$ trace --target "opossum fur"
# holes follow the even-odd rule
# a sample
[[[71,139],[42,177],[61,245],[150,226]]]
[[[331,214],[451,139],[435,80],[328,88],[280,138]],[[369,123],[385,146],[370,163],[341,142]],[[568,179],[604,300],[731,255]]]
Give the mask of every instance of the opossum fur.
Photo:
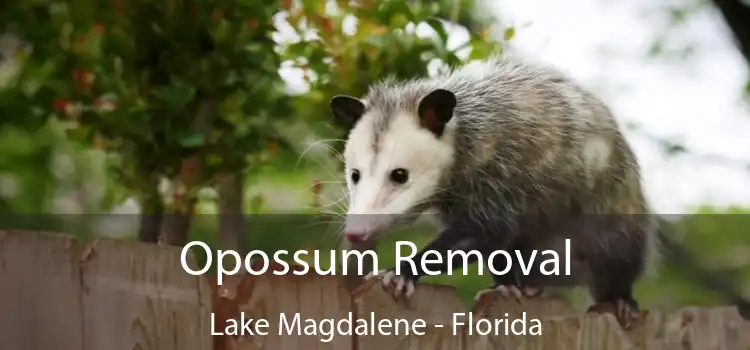
[[[443,229],[424,250],[478,250],[484,257],[495,250],[557,250],[561,255],[564,238],[570,238],[573,253],[572,276],[545,276],[538,273],[539,265],[545,258],[537,255],[531,276],[522,275],[515,266],[508,275],[494,276],[495,288],[516,288],[557,286],[588,286],[597,305],[608,302],[621,310],[637,310],[638,306],[632,295],[633,284],[645,271],[658,252],[659,225],[644,196],[639,165],[615,118],[603,102],[569,77],[553,68],[506,58],[495,57],[454,69],[450,74],[434,78],[402,81],[386,79],[372,86],[362,99],[339,94],[331,100],[331,111],[337,121],[350,127],[344,154],[349,203],[345,230],[349,239],[357,244],[375,241],[383,233],[411,222],[426,210],[434,210]],[[413,292],[413,284],[424,272],[412,276],[410,266],[404,266],[400,277],[389,270],[384,282],[396,281],[396,294]],[[430,270],[446,271],[446,264],[435,264]]]

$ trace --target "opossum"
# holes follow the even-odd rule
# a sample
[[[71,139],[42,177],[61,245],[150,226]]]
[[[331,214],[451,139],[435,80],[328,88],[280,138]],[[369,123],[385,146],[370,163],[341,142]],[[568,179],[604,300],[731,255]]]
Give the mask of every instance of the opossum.
[[[386,232],[413,222],[421,214],[432,209],[443,229],[415,258],[417,262],[426,250],[443,253],[443,263],[429,265],[429,270],[446,272],[447,250],[478,251],[485,258],[495,250],[522,251],[527,262],[531,251],[562,250],[562,242],[569,237],[573,258],[571,275],[522,274],[515,263],[508,274],[493,276],[494,284],[490,289],[507,296],[536,298],[549,286],[587,286],[595,302],[588,311],[593,312],[610,309],[625,327],[640,314],[638,302],[633,297],[633,284],[645,274],[666,240],[670,252],[676,248],[663,232],[643,192],[640,166],[615,117],[603,101],[558,69],[506,57],[495,57],[455,68],[448,75],[399,81],[387,78],[371,86],[363,98],[339,94],[330,100],[330,110],[336,122],[347,127],[348,135],[343,153],[349,202],[344,232],[351,245],[368,245]],[[401,266],[399,277],[393,268],[381,272],[383,284],[393,287],[394,296],[411,296],[416,281],[426,274],[418,263],[418,274],[413,274],[409,265]],[[748,313],[750,306],[726,285],[723,290]]]

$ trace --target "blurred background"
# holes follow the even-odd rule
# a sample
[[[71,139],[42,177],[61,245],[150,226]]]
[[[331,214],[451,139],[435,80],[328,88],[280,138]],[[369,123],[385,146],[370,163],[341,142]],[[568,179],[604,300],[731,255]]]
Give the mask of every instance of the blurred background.
[[[199,239],[218,249],[263,250],[331,249],[339,244],[338,225],[346,206],[340,155],[345,134],[331,123],[328,102],[334,94],[362,95],[370,83],[388,76],[403,78],[441,74],[449,67],[496,54],[511,54],[554,65],[572,75],[611,105],[641,161],[646,190],[653,207],[680,228],[678,237],[707,268],[730,273],[750,298],[750,214],[750,175],[750,79],[750,6],[739,0],[577,0],[563,1],[522,0],[456,1],[380,0],[340,1],[174,0],[152,1],[98,0],[4,0],[0,5],[0,217],[1,227],[68,233],[85,240],[103,236],[180,245]],[[638,284],[637,298],[646,306],[670,309],[687,305],[709,305],[726,302],[692,282],[680,266],[664,266],[658,278]],[[435,229],[418,225],[400,231],[378,247],[381,267],[392,263],[395,239],[426,243]],[[455,285],[468,302],[478,289],[490,286],[489,276],[433,276],[424,281]],[[579,303],[580,294],[567,295]]]

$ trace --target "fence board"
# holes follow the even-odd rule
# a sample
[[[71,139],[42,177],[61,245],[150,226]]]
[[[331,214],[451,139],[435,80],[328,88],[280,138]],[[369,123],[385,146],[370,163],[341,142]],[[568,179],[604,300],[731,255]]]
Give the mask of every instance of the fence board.
[[[487,321],[482,329],[485,335],[480,334],[477,327],[467,334],[468,344],[466,349],[484,349],[489,350],[516,349],[632,349],[633,345],[612,316],[606,315],[581,315],[575,312],[572,306],[566,301],[548,297],[540,297],[532,300],[524,299],[520,301],[510,298],[505,298],[496,293],[484,295],[475,305],[473,309],[476,324],[478,318],[483,317],[494,324],[495,320],[502,320],[491,333],[487,333]],[[537,323],[532,320],[538,320],[541,325],[541,334],[531,334],[531,327]],[[535,333],[540,329],[534,329]]]
[[[525,299],[518,301],[512,298],[506,298],[497,292],[491,292],[483,295],[476,303],[471,311],[478,317],[519,318],[525,313],[527,318],[537,318],[551,316],[557,316],[578,315],[570,303],[564,300],[543,296],[538,297],[531,300]]]
[[[75,238],[67,236],[15,231],[0,231],[0,311],[0,342],[4,350],[57,349],[82,349],[83,324],[79,305],[79,276],[75,258]]]
[[[408,301],[396,301],[381,286],[377,279],[360,287],[355,293],[356,297],[355,304],[358,314],[362,317],[369,317],[371,312],[375,314],[376,320],[385,319],[404,319],[410,322],[420,319],[424,321],[427,326],[423,335],[411,334],[405,336],[403,327],[399,327],[400,336],[391,335],[387,336],[378,334],[364,337],[357,337],[357,349],[364,350],[403,349],[440,349],[451,350],[465,349],[465,340],[463,327],[453,328],[453,319],[454,313],[464,313],[468,312],[453,287],[424,284],[418,284],[414,293]]]
[[[270,273],[259,276],[253,276],[246,273],[232,276],[217,291],[221,297],[215,300],[215,309],[222,309],[223,314],[237,320],[243,312],[247,318],[268,320],[268,334],[262,336],[228,337],[214,342],[226,347],[215,350],[241,349],[245,350],[266,349],[270,350],[281,349],[303,349],[308,350],[325,349],[350,350],[353,341],[351,336],[334,334],[330,342],[321,342],[322,335],[307,335],[303,332],[294,331],[291,335],[284,328],[284,333],[279,334],[280,318],[283,313],[289,325],[294,321],[295,314],[299,313],[301,330],[304,331],[306,318],[313,320],[319,325],[322,319],[331,319],[335,321],[347,318],[351,308],[351,299],[340,276],[320,276],[312,272],[302,276],[297,276],[290,273],[283,276],[277,276]],[[280,270],[279,265],[274,265],[268,271]]]
[[[210,290],[203,279],[187,274],[180,264],[181,249],[142,243],[111,240],[101,240],[85,247],[81,253],[82,269],[83,302],[85,333],[85,349],[97,350],[124,349],[162,350],[171,349],[189,350],[208,349],[212,346],[207,322],[210,309]]]
[[[464,306],[453,287],[420,284],[410,301],[395,300],[375,281],[363,285],[350,295],[341,276],[320,276],[316,274],[275,276],[271,273],[261,276],[242,274],[225,279],[223,287],[216,286],[216,279],[191,276],[182,269],[179,248],[106,239],[78,248],[73,237],[13,231],[0,231],[0,343],[3,350],[69,349],[221,350],[322,349],[348,350],[433,349],[459,350],[542,349],[621,349],[664,350],[695,349],[750,350],[750,322],[742,320],[735,307],[687,308],[672,314],[652,310],[631,329],[623,331],[612,315],[580,315],[566,302],[545,297],[519,302],[488,293],[470,309]],[[427,326],[426,335],[387,335],[348,336],[336,334],[331,342],[321,342],[322,335],[279,335],[279,318],[282,313],[291,321],[298,312],[304,329],[306,319],[338,321],[349,317],[370,320],[371,311],[376,322],[382,319],[424,320]],[[477,334],[476,324],[481,318],[511,320],[521,317],[525,314],[527,331],[532,319],[541,319],[542,335],[514,335],[513,331],[492,335]],[[222,330],[227,319],[241,320],[243,311],[245,318],[268,319],[268,336],[212,336],[211,330]],[[474,324],[453,327],[455,313],[473,314]],[[215,322],[212,329],[211,315],[213,311]],[[189,265],[195,265],[191,254]],[[469,324],[467,315],[461,320]]]
[[[515,335],[511,332],[501,334],[477,335],[468,337],[470,341],[466,349],[503,350],[507,349],[520,350],[544,350],[548,349],[571,350],[629,350],[635,348],[612,315],[585,315],[583,316],[546,317],[540,318],[542,330],[541,335]]]
[[[750,321],[742,320],[735,307],[727,307],[707,308],[689,307],[669,316],[666,322],[665,349],[703,349],[710,350],[714,349],[741,350],[750,350]]]
[[[635,347],[641,350],[667,350],[666,337],[668,333],[666,326],[667,314],[658,310],[645,311],[644,317],[640,321],[636,321],[631,329],[625,330]]]

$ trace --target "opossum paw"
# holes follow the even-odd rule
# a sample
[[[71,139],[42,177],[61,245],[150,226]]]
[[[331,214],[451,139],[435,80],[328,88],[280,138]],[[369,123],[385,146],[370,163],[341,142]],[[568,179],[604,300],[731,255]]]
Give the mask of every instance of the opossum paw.
[[[371,272],[364,277],[364,280],[367,281],[378,278],[385,275],[388,270],[384,269],[383,269],[381,270],[380,270],[376,273]]]
[[[618,322],[619,322],[623,329],[628,330],[639,320],[643,317],[643,313],[639,310],[638,305],[634,300],[617,299],[613,302],[601,302],[593,305],[588,309],[587,313],[609,313],[615,316]]]
[[[540,286],[523,286],[521,287],[513,285],[497,285],[492,288],[479,291],[473,300],[477,301],[486,294],[497,292],[505,298],[513,298],[519,301],[524,297],[530,299],[538,297],[544,292],[544,288]]]
[[[402,276],[396,275],[395,269],[380,270],[377,275],[370,273],[364,279],[369,280],[380,277],[383,287],[390,290],[394,299],[398,299],[399,297],[404,296],[408,299],[412,296],[415,290],[415,281],[413,277],[409,276]]]

